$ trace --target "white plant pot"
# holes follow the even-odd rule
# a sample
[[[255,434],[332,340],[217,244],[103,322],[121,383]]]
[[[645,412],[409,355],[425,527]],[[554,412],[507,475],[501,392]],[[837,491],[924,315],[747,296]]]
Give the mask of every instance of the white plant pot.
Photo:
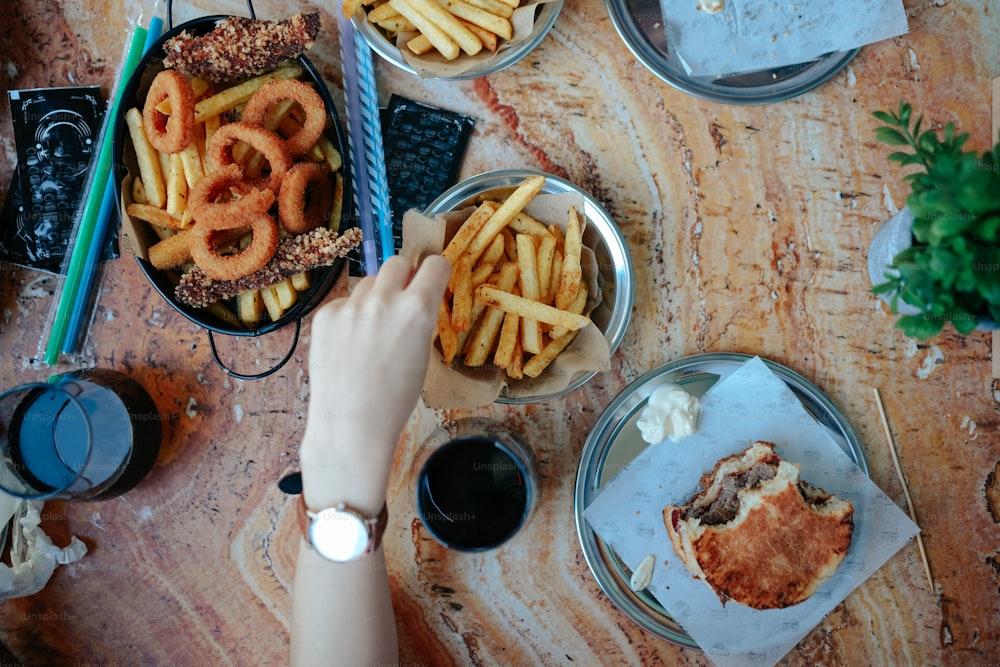
[[[912,229],[913,217],[908,208],[904,207],[880,226],[872,238],[868,254],[868,273],[873,286],[886,282],[885,274],[894,272],[889,267],[896,255],[912,245]],[[897,308],[899,315],[909,315],[921,313],[919,309],[898,299]],[[879,296],[889,305],[892,300],[892,294]]]

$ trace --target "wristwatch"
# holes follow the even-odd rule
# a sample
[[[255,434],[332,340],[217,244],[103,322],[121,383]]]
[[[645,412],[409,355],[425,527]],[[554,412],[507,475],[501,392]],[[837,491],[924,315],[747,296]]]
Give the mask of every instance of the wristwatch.
[[[335,562],[347,562],[367,556],[378,549],[387,524],[388,512],[385,504],[377,517],[368,516],[356,509],[343,503],[315,512],[309,509],[302,493],[299,497],[299,524],[306,542],[322,557]]]

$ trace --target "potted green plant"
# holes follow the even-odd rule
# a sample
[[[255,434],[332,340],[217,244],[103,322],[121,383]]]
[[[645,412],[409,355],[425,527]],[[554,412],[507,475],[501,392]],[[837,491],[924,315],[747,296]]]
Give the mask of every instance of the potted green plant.
[[[912,106],[902,100],[896,112],[876,111],[874,117],[886,124],[877,129],[877,138],[885,144],[909,148],[891,153],[887,159],[905,166],[921,167],[904,177],[911,185],[905,208],[877,233],[869,253],[869,268],[874,293],[882,296],[899,316],[897,326],[906,334],[923,340],[938,333],[948,321],[963,336],[978,328],[994,328],[1000,321],[1000,143],[983,153],[963,149],[969,134],[957,134],[951,122],[944,126],[942,136],[932,130],[921,131],[923,116],[912,122]]]

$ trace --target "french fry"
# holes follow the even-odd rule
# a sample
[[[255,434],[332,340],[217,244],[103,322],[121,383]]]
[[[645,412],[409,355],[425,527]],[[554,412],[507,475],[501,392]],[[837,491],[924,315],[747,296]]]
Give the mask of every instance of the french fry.
[[[566,309],[576,298],[582,279],[582,272],[580,262],[580,257],[582,250],[582,228],[575,207],[570,207],[567,228],[565,233],[563,262],[561,267],[559,284],[555,296],[555,304],[557,308]]]
[[[467,4],[476,7],[496,16],[503,18],[508,19],[512,16],[514,10],[511,6],[497,0],[465,0]]]
[[[507,19],[490,13],[461,0],[438,0],[451,14],[458,18],[466,21],[500,37],[510,39],[512,35],[512,25]]]
[[[390,33],[403,33],[416,32],[416,27],[407,18],[400,16],[384,19],[376,24]]]
[[[562,228],[558,225],[553,223],[548,225],[547,227],[549,231],[557,240],[557,249],[563,251],[565,244],[565,236]]]
[[[497,348],[494,357],[494,363],[500,368],[506,369],[511,364],[518,341],[520,330],[521,318],[513,313],[505,313],[497,343]]]
[[[363,5],[364,4],[363,0],[344,0],[342,4],[342,12],[344,17],[348,19],[352,18]]]
[[[388,19],[398,18],[401,15],[387,3],[376,7],[369,12],[367,16],[368,20],[377,24]]]
[[[184,175],[188,190],[194,187],[204,175],[204,166],[198,148],[198,143],[196,140],[189,143],[179,154],[183,169]],[[204,132],[204,126],[199,126],[200,131]]]
[[[198,147],[206,172],[208,169],[208,163],[206,159],[206,145],[211,139],[213,135],[222,125],[222,120],[221,116],[217,115],[206,118],[203,124],[204,132],[204,138],[198,137]]]
[[[475,263],[495,236],[514,218],[541,189],[545,181],[545,176],[539,175],[530,177],[521,182],[514,191],[510,194],[476,234],[470,243],[467,251]]]
[[[285,310],[280,304],[279,298],[273,286],[259,289],[266,310],[272,321],[278,321],[285,311]]]
[[[472,272],[467,255],[462,255],[451,273],[454,278],[453,303],[451,317],[451,326],[457,332],[468,331],[471,326],[471,315],[473,300],[473,291]]]
[[[482,265],[496,266],[505,258],[505,240],[501,235],[497,235],[487,249],[479,259],[479,264]]]
[[[125,118],[131,140],[134,147],[141,178],[144,185],[148,204],[162,209],[166,204],[166,190],[157,150],[153,148],[148,139],[143,128],[142,114],[138,109],[133,107],[126,112]]]
[[[551,305],[554,299],[554,290],[551,289],[551,275],[555,253],[556,240],[554,236],[547,234],[539,243],[536,258],[539,288],[539,300],[544,303]]]
[[[323,160],[327,165],[332,173],[338,172],[342,166],[342,157],[340,153],[326,135],[322,135],[317,143],[323,155]]]
[[[521,316],[537,320],[555,326],[561,326],[572,331],[581,329],[591,322],[587,317],[549,306],[487,285],[483,285],[476,289],[476,298],[481,300],[488,306],[507,312],[512,312]]]
[[[568,309],[569,313],[582,314],[587,304],[588,290],[586,284],[582,284],[574,301]],[[554,339],[560,338],[570,332],[562,327],[553,327],[549,332],[549,338]]]
[[[504,238],[505,253],[509,261],[517,262],[517,248],[514,236],[510,229],[505,227],[500,234]]]
[[[238,295],[236,300],[238,317],[242,323],[248,326],[254,326],[262,319],[265,309],[262,297],[259,290],[246,290]]]
[[[292,284],[290,279],[287,278],[271,286],[271,289],[274,293],[279,306],[284,310],[291,308],[296,302],[298,297],[297,292]]]
[[[439,339],[441,344],[443,357],[446,364],[451,364],[457,354],[459,347],[458,337],[457,333],[451,326],[451,314],[448,305],[447,298],[440,303],[437,324],[437,330]]]
[[[296,291],[301,292],[307,290],[311,287],[312,282],[309,271],[302,271],[291,276],[290,278],[292,285]]]
[[[551,235],[547,227],[536,219],[522,211],[513,217],[508,226],[516,233],[529,234],[538,238]]]
[[[176,230],[180,230],[184,228],[181,218],[172,214],[165,209],[145,204],[141,204],[131,203],[126,208],[126,213],[131,217],[169,229]]]
[[[136,176],[132,182],[132,199],[134,203],[141,204],[148,204],[148,199],[143,182],[140,176]]]
[[[184,213],[187,209],[187,199],[188,191],[187,182],[181,156],[179,153],[170,155],[168,161],[168,170],[165,176],[165,183],[167,195],[166,208],[168,213],[183,220]]]
[[[504,311],[497,308],[486,308],[466,343],[464,350],[465,357],[464,361],[465,365],[474,367],[483,365],[492,351],[504,318]],[[477,295],[484,289],[496,293],[519,299],[510,293],[516,283],[518,272],[517,264],[507,263],[502,267],[497,287],[486,285],[480,286],[477,290]],[[484,299],[481,300],[488,306],[492,305]]]
[[[523,351],[521,347],[520,337],[515,342],[515,346],[510,363],[505,369],[509,378],[513,380],[518,380],[524,378],[523,369]]]
[[[520,4],[520,0],[499,0],[499,1],[515,10]]]
[[[417,36],[406,42],[406,47],[413,53],[417,55],[423,55],[435,49],[435,47],[426,36],[422,34],[418,34]]]
[[[473,289],[486,282],[493,274],[495,266],[491,265],[481,264],[472,274],[472,281]]]
[[[446,32],[428,17],[421,12],[408,0],[389,0],[389,4],[400,14],[412,22],[420,32],[438,51],[446,60],[453,60],[458,57],[460,50],[458,43]]]
[[[469,244],[498,208],[498,204],[488,201],[480,204],[474,212],[464,222],[449,242],[442,253],[453,267],[456,263],[458,256],[466,250]]]
[[[518,234],[516,238],[518,253],[519,283],[522,297],[537,302],[540,295],[537,267],[537,253],[533,237],[529,234]],[[531,354],[537,354],[541,352],[543,347],[542,336],[538,321],[532,317],[523,316],[521,324],[521,338],[524,351]]]
[[[339,230],[343,209],[344,182],[341,174],[337,173],[335,178],[333,204],[332,206],[328,225],[330,229]]]
[[[252,78],[219,92],[196,103],[194,123],[205,123],[208,118],[220,116],[248,100],[253,94],[269,81],[300,77],[303,69],[297,64],[284,66],[262,75]]]
[[[580,257],[582,253],[582,225],[576,207],[570,207],[566,232],[564,242],[564,260],[566,256],[573,255]]]
[[[554,305],[555,295],[556,294],[561,273],[562,259],[562,253],[558,248],[553,252],[552,268],[551,268],[549,285],[546,291],[549,298],[548,305]]]
[[[498,45],[498,36],[488,30],[460,18],[460,22],[481,41],[484,49],[492,53],[496,52]]]
[[[413,9],[445,33],[460,47],[462,51],[471,56],[475,55],[482,50],[482,43],[472,32],[465,28],[455,15],[440,5],[434,0],[405,0]],[[399,13],[409,19],[424,32],[423,28],[409,16],[400,11]],[[391,0],[391,4],[397,0]],[[398,12],[398,7],[394,7]]]
[[[551,363],[572,341],[575,337],[577,332],[573,331],[568,334],[549,342],[540,353],[533,356],[525,363],[523,369],[524,375],[534,378],[539,376]]]

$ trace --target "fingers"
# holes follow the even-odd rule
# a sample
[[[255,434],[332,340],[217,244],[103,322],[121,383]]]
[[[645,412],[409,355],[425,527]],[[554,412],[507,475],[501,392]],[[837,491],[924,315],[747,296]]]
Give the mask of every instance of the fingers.
[[[442,297],[450,276],[451,268],[449,263],[442,255],[433,255],[424,259],[410,283],[410,288],[421,293],[421,295],[431,299],[433,303],[437,303]]]
[[[386,260],[379,269],[375,284],[375,289],[385,292],[394,293],[401,291],[405,288],[414,272],[414,269],[409,260],[397,255],[394,255]]]

